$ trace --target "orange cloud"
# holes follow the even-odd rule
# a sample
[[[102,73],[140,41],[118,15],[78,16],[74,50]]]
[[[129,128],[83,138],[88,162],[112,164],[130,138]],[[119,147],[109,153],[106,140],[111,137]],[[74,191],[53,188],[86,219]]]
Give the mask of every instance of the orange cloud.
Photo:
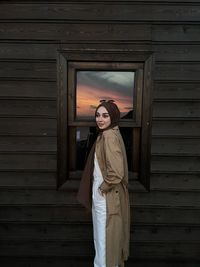
[[[132,107],[133,105],[133,98],[129,96],[123,94],[123,92],[116,92],[111,89],[106,90],[106,91],[101,88],[91,87],[84,85],[78,84],[77,87],[77,97],[76,101],[77,111],[77,116],[78,118],[87,117],[93,117],[94,115],[94,108],[99,105],[99,101],[102,99],[114,99],[119,108],[122,114],[124,114],[128,112],[127,107]]]

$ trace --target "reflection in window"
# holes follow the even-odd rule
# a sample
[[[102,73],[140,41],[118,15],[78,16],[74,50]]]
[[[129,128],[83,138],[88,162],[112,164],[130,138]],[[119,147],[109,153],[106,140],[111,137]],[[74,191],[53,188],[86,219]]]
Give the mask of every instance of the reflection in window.
[[[76,118],[80,120],[94,118],[94,111],[102,98],[106,100],[111,99],[115,100],[121,112],[121,118],[133,118],[133,110],[136,108],[133,106],[134,100],[134,83],[135,71],[77,71],[76,74]]]
[[[77,127],[76,134],[76,169],[79,170],[83,170],[84,168],[87,157],[90,151],[92,146],[96,139],[97,134],[96,129],[96,127]]]

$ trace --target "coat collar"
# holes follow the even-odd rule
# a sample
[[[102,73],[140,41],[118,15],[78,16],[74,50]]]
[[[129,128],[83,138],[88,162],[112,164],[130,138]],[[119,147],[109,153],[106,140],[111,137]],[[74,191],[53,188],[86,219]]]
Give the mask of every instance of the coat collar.
[[[115,127],[110,128],[107,130],[104,131],[115,130],[119,130],[119,127],[117,126],[113,126]]]

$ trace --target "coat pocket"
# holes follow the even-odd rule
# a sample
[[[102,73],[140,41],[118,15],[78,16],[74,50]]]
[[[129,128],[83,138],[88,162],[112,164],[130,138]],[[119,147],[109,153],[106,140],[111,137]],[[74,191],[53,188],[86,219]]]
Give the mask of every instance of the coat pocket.
[[[120,201],[119,190],[117,189],[112,189],[112,190],[108,192],[106,196],[107,202],[107,213],[110,215],[115,214],[119,214],[120,210]]]

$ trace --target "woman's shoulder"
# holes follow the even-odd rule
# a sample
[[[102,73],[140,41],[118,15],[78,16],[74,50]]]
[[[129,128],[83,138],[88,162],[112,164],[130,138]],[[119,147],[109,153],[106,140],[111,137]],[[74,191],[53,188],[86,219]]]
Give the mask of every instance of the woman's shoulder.
[[[118,126],[116,126],[114,127],[109,129],[103,132],[103,135],[105,139],[117,139],[119,138],[119,134],[120,134]]]

